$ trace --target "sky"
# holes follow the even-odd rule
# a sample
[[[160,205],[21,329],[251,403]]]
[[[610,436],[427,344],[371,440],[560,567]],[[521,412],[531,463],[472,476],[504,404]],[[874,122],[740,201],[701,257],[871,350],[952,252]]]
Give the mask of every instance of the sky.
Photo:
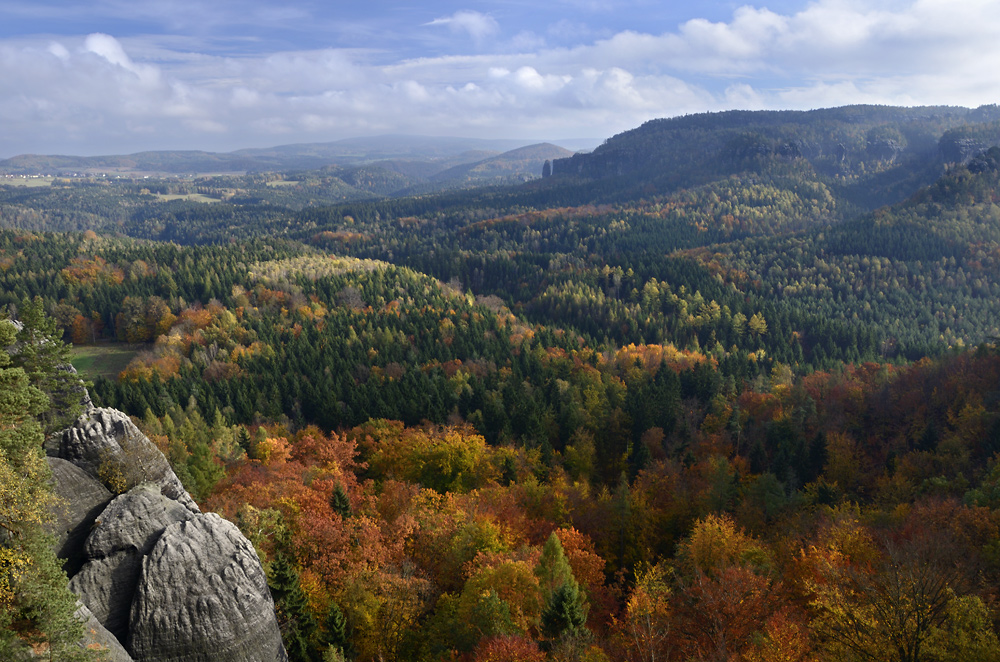
[[[592,139],[595,143],[650,119],[726,109],[806,109],[858,103],[977,106],[1000,101],[1000,1],[983,0],[761,0],[755,4],[717,0],[282,0],[91,0],[87,2],[0,0],[0,159],[24,153],[89,155],[130,153],[153,149],[198,149],[218,151],[389,134],[545,140]]]

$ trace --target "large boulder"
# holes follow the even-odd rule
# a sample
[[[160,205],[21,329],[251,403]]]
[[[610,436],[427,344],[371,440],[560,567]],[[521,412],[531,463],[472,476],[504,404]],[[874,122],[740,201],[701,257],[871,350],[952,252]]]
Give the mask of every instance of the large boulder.
[[[113,497],[112,493],[99,481],[75,465],[64,459],[47,457],[52,476],[53,491],[57,498],[53,520],[48,526],[48,531],[56,537],[56,552],[58,557],[65,560],[64,568],[70,576],[76,573],[83,562],[83,547],[96,518],[104,509]]]
[[[130,631],[126,647],[135,659],[151,662],[202,662],[273,661],[286,659],[265,575],[253,546],[235,525],[210,512],[167,527],[143,562],[142,574],[132,606]]]
[[[99,480],[114,492],[121,493],[143,482],[156,483],[164,495],[176,501],[193,513],[201,511],[187,492],[161,452],[146,436],[142,434],[127,415],[115,409],[93,408],[87,410],[73,425],[47,441],[47,454],[69,461]]]
[[[142,569],[142,559],[152,548],[168,525],[193,518],[193,514],[177,502],[161,494],[158,485],[143,484],[114,499],[95,521],[83,550],[85,563],[70,583],[70,589],[80,597],[100,623],[118,639],[124,641],[128,634],[130,610]]]

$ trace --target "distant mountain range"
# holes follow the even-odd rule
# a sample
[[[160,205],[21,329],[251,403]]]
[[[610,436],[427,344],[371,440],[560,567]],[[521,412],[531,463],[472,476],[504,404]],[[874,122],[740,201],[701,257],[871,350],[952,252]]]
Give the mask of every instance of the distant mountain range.
[[[326,143],[307,143],[215,153],[200,151],[149,151],[126,155],[91,156],[35,155],[27,154],[0,161],[0,174],[89,175],[188,175],[301,170],[313,170],[331,166],[349,167],[376,166],[404,175],[416,183],[433,182],[432,189],[455,179],[470,184],[501,183],[529,175],[539,176],[544,160],[570,156],[573,152],[569,149],[548,144],[532,145],[522,140],[447,138],[387,135],[368,138],[355,138]],[[576,140],[566,143],[571,148],[582,148],[594,145],[586,141]]]

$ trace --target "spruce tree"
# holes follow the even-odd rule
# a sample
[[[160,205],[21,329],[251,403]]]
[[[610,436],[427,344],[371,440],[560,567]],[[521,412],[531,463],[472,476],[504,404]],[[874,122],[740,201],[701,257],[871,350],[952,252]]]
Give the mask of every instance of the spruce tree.
[[[586,637],[588,632],[585,626],[588,608],[584,593],[580,590],[557,534],[553,532],[548,539],[543,549],[536,571],[543,594],[544,607],[541,615],[543,635],[551,642],[561,639]]]
[[[353,656],[354,651],[350,644],[347,620],[339,606],[335,603],[331,603],[324,624],[324,631],[320,638],[320,643],[325,647],[324,656],[324,662],[329,658],[336,660],[343,660]]]
[[[541,614],[542,631],[547,638],[554,640],[566,637],[574,637],[584,634],[586,618],[586,608],[576,580],[563,582],[553,593]]]
[[[246,426],[239,426],[236,439],[239,446],[245,453],[249,454],[251,447],[251,438]]]
[[[350,517],[352,513],[349,498],[342,484],[338,483],[333,492],[330,499],[330,504],[332,511],[340,515],[342,519],[346,519]]]
[[[270,565],[269,584],[274,601],[282,637],[290,662],[311,662],[320,656],[315,646],[318,629],[316,621],[309,607],[307,598],[301,588],[298,572],[284,554],[279,554]]]
[[[573,579],[572,570],[565,556],[564,550],[556,532],[552,532],[544,545],[535,573],[539,580],[544,600],[548,601],[559,586]]]

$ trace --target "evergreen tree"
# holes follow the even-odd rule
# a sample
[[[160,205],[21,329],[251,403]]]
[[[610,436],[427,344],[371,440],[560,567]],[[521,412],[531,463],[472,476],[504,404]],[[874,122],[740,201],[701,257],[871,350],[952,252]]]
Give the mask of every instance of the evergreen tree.
[[[544,600],[548,601],[559,586],[573,579],[573,575],[559,538],[553,530],[544,546],[535,573],[538,578]]]
[[[49,485],[50,474],[42,452],[43,433],[37,417],[48,412],[49,402],[45,394],[33,384],[25,370],[11,365],[10,351],[18,351],[14,344],[18,333],[9,321],[0,320],[0,657],[8,661],[29,657],[28,646],[47,646],[53,659],[81,659],[86,655],[77,645],[83,635],[82,625],[74,616],[76,598],[68,589],[68,582],[53,551],[52,541],[43,533],[42,525],[51,515],[52,496]],[[33,373],[41,383],[47,375],[41,369]]]
[[[187,462],[187,468],[192,481],[191,490],[195,498],[199,500],[207,499],[216,483],[225,476],[225,470],[215,460],[211,449],[205,441],[199,440],[192,443],[189,447],[190,455]]]
[[[236,437],[237,444],[245,453],[249,454],[251,447],[251,438],[246,426],[239,426]]]
[[[270,565],[269,586],[273,597],[284,644],[291,662],[313,662],[321,656],[315,646],[318,632],[318,626],[299,581],[299,574],[285,555],[279,554]]]
[[[348,637],[347,622],[342,610],[336,603],[331,603],[326,620],[322,642],[327,645],[336,647],[342,650],[346,649],[348,642]]]
[[[330,499],[330,505],[332,510],[336,513],[340,515],[342,519],[346,519],[350,517],[352,513],[350,502],[347,494],[342,484],[338,483],[333,492]]]
[[[585,626],[588,609],[585,596],[575,578],[557,534],[553,532],[548,539],[543,549],[536,571],[543,594],[544,607],[541,616],[542,632],[552,647],[559,640],[577,640],[589,634]]]
[[[85,391],[85,385],[75,372],[69,369],[70,363],[68,346],[62,341],[62,333],[59,329],[56,320],[45,314],[43,300],[37,296],[33,299],[24,299],[18,309],[18,318],[23,327],[16,334],[16,344],[9,353],[11,362],[14,366],[23,368],[33,384],[49,396],[52,405],[40,415],[46,434],[69,426],[83,409],[82,402]]]
[[[576,637],[584,634],[587,611],[583,597],[576,580],[563,582],[554,592],[541,613],[542,632],[551,640],[556,640],[565,637]]]

